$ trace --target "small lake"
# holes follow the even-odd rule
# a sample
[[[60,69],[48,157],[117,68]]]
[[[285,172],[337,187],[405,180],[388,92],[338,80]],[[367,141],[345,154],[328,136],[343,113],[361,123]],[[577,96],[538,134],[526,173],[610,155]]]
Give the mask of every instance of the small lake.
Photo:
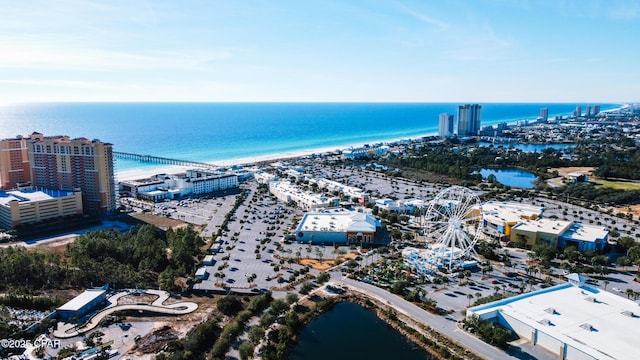
[[[534,182],[537,178],[534,174],[527,171],[516,169],[481,169],[479,172],[485,180],[489,175],[493,174],[498,182],[504,185],[517,188],[521,188],[530,189],[535,187]]]
[[[303,330],[299,337],[298,342],[290,353],[289,360],[330,360],[379,359],[428,360],[433,358],[425,351],[409,341],[402,335],[376,316],[374,312],[354,303],[342,302],[335,305],[333,309],[308,324]]]
[[[573,149],[576,145],[571,143],[555,144],[531,144],[509,143],[499,143],[479,142],[478,144],[481,146],[488,146],[493,145],[495,148],[500,147],[508,148],[513,147],[514,149],[518,149],[524,152],[530,153],[537,152],[542,152],[544,149],[549,148],[557,150]]]

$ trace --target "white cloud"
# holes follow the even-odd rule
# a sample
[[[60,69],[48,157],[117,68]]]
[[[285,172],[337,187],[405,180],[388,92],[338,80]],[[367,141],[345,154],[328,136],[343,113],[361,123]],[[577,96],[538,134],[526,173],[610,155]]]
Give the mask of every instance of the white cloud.
[[[200,70],[205,69],[207,64],[232,58],[232,53],[228,51],[179,49],[171,51],[140,51],[136,53],[123,52],[96,48],[76,48],[52,44],[18,43],[0,42],[0,51],[3,55],[0,59],[0,68],[19,68],[49,70],[71,69],[76,70],[111,71],[123,69],[149,69],[164,68]]]
[[[97,81],[80,81],[70,80],[50,79],[46,80],[34,79],[0,79],[0,84],[43,87],[68,88],[75,88],[113,90],[122,90],[123,88],[121,84],[117,84]]]
[[[420,21],[434,27],[439,31],[444,31],[449,30],[450,24],[446,22],[429,16],[423,13],[407,7],[403,5],[398,6],[407,14]]]
[[[637,19],[640,15],[640,4],[633,2],[635,3],[615,4],[610,7],[607,14],[610,19],[615,20],[632,20]]]

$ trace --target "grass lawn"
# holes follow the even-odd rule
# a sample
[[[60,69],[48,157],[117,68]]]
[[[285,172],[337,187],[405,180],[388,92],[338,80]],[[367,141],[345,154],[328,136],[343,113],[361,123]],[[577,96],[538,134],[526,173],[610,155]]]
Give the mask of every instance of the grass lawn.
[[[627,181],[612,181],[600,179],[596,179],[592,178],[590,181],[598,188],[604,187],[616,189],[627,190],[640,190],[640,183]]]

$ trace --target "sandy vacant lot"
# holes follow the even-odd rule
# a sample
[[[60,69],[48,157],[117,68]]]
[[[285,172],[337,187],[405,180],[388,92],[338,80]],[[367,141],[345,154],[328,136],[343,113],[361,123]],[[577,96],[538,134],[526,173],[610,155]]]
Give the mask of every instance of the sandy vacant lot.
[[[558,171],[558,174],[562,176],[566,176],[568,174],[573,172],[577,172],[589,175],[590,174],[591,174],[594,169],[593,167],[565,167],[561,168],[553,168],[549,169],[549,172],[553,172],[554,170]]]

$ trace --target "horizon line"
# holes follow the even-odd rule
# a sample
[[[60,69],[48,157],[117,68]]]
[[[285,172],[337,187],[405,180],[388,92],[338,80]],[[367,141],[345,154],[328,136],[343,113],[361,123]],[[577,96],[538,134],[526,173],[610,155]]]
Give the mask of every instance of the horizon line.
[[[182,101],[178,100],[160,101],[130,101],[126,100],[120,101],[92,101],[78,100],[71,101],[67,100],[61,101],[46,101],[16,101],[0,102],[0,106],[27,104],[127,104],[228,104],[596,104],[613,104],[617,105],[634,104],[640,104],[640,100],[636,101],[541,101],[505,101],[501,102],[497,101],[403,101]]]

